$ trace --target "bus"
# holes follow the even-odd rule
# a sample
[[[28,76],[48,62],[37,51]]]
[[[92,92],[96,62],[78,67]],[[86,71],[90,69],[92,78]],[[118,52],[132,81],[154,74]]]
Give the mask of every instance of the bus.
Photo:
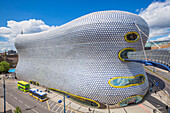
[[[42,102],[48,99],[47,97],[47,93],[43,92],[38,89],[33,88],[31,89],[30,90],[30,96],[32,96],[38,100]]]
[[[28,82],[22,81],[18,81],[18,89],[25,92],[28,92],[30,88],[30,84]]]

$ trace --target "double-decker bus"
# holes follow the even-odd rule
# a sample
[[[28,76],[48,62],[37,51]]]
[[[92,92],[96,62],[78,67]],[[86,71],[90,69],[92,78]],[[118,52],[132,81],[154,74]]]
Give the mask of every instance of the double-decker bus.
[[[22,81],[18,81],[18,89],[25,92],[29,91],[30,87],[30,84],[28,82]]]
[[[47,93],[43,92],[38,89],[33,88],[31,89],[30,90],[30,96],[32,96],[38,100],[42,102],[48,99],[47,97]]]

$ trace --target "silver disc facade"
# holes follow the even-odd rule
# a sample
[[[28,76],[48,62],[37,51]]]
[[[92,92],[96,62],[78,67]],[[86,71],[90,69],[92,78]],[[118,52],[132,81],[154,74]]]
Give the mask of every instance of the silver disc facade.
[[[107,104],[120,104],[122,107],[125,103],[121,104],[120,102],[127,99],[127,101],[130,97],[139,96],[144,96],[148,89],[148,80],[146,74],[142,65],[137,63],[129,62],[125,62],[120,59],[119,56],[120,51],[127,48],[132,48],[137,51],[142,50],[142,40],[144,45],[147,39],[139,30],[135,25],[136,23],[144,33],[148,35],[149,33],[149,28],[146,22],[140,17],[134,14],[126,12],[120,11],[102,11],[100,12],[96,12],[83,16],[65,24],[54,29],[38,33],[32,34],[22,34],[17,37],[15,41],[15,45],[17,49],[19,56],[19,61],[16,69],[16,73],[19,78],[27,81],[31,80],[36,81],[45,86],[61,90],[81,97],[88,98],[100,103]],[[131,40],[129,34],[127,36],[127,41],[125,37],[128,32],[137,33],[138,35],[138,39],[132,39],[132,42],[128,40]],[[141,79],[144,81],[135,80],[137,79]],[[139,101],[133,100],[137,103]],[[145,76],[142,78],[139,76]],[[138,97],[134,98],[138,100]]]

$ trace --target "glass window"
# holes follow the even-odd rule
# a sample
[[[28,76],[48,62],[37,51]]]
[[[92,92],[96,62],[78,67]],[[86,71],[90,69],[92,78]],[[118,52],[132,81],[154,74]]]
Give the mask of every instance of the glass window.
[[[22,88],[20,85],[19,88],[23,89],[25,88]]]
[[[109,85],[113,86],[111,87],[119,88],[123,88],[133,86],[139,85],[143,83],[144,83],[145,79],[144,75],[142,74],[137,75],[132,77],[115,77],[109,80]]]
[[[130,52],[137,51],[133,48],[126,48],[122,49],[119,53],[119,59],[123,61],[126,61],[123,59],[128,59],[128,52]]]
[[[41,97],[42,100],[46,98],[47,98],[47,94],[46,94],[42,96]]]
[[[118,104],[121,106],[127,106],[129,104],[134,104],[140,102],[143,98],[144,97],[140,95],[136,95],[136,96],[129,97],[125,99]]]
[[[27,85],[23,85],[25,86],[29,86],[29,84],[25,84]]]
[[[140,36],[139,35],[137,32],[131,31],[133,32],[130,32],[125,35],[125,39],[127,42],[131,42],[132,43],[138,41]]]
[[[29,88],[25,88],[25,90],[29,90]]]

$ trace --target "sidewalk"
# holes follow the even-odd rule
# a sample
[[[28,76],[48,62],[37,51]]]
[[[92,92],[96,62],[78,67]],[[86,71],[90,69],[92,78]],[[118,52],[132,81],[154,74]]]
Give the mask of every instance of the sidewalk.
[[[89,111],[89,106],[84,105],[79,103],[78,102],[66,97],[65,98],[66,113],[81,113],[79,112],[86,113],[153,113],[154,109],[155,110],[157,111],[154,113],[167,113],[166,106],[168,105],[170,108],[170,97],[168,97],[162,90],[158,91],[155,95],[153,88],[153,92],[149,92],[146,96],[143,101],[138,104],[134,105],[130,105],[126,107],[121,108],[109,109],[108,108],[104,109],[92,108],[91,106],[91,111]],[[50,90],[51,93],[47,93],[47,95],[49,98],[50,99],[46,101],[43,103],[47,104],[49,110],[54,112],[57,113],[63,113],[63,103],[64,102],[58,103],[58,100],[62,100],[63,102],[63,95],[54,91],[52,91]],[[33,85],[31,83],[31,88],[36,88],[42,91],[44,91],[47,89],[44,87]],[[3,99],[1,98],[0,98],[0,106],[0,112],[4,112],[2,111],[3,107]],[[10,82],[15,83],[17,84],[17,80],[13,80],[7,80],[6,83]],[[13,110],[15,108],[10,107],[10,105],[9,104],[8,110],[12,109]]]
[[[6,103],[6,113],[14,113],[15,108],[12,106],[7,102]],[[4,99],[2,98],[0,98],[0,113],[4,113]]]
[[[170,75],[169,77],[170,73],[170,72],[167,71],[156,67],[150,66],[143,66],[146,68],[152,71],[153,72],[158,73],[156,74],[160,75],[165,79],[170,82]]]
[[[81,105],[83,104],[77,103],[77,102],[67,98],[66,96],[65,100],[66,99],[65,103],[66,109],[68,109],[75,112],[81,112],[85,113],[89,112],[93,113],[137,113],[135,112],[142,113],[153,113],[153,112],[155,108],[157,112],[155,113],[167,113],[166,110],[166,106],[167,104],[170,108],[170,98],[169,98],[161,91],[160,91],[156,93],[158,94],[152,93],[148,93],[146,97],[145,96],[144,101],[138,104],[134,105],[131,105],[123,108],[107,109],[109,108],[103,109],[91,108],[92,111],[88,112],[90,111],[88,110],[89,106]],[[59,106],[63,107],[63,101],[62,103],[58,103],[58,100],[63,100],[63,95],[60,94],[50,90],[51,93],[48,93],[49,100],[54,102]],[[33,85],[31,85],[31,88],[37,88],[43,91],[45,91],[45,88]],[[53,109],[55,108],[50,108],[50,110]]]

